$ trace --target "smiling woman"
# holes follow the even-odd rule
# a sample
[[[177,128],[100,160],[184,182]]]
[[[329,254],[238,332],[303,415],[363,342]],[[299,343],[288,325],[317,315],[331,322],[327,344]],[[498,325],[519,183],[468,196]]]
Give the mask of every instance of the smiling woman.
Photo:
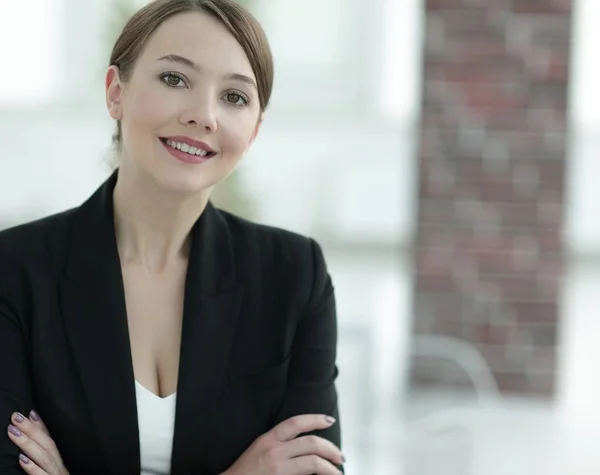
[[[239,160],[255,138],[270,98],[273,81],[273,61],[268,43],[262,30],[250,14],[245,15],[246,21],[233,23],[237,17],[233,13],[247,12],[233,2],[230,13],[218,7],[219,2],[203,2],[203,11],[188,11],[190,1],[150,3],[130,19],[114,46],[110,61],[111,68],[107,76],[107,98],[111,115],[117,122],[116,144],[120,153],[120,167],[123,171],[128,167],[143,171],[166,184],[167,180],[176,180],[170,184],[175,189],[194,191],[198,188],[208,189],[231,173]],[[123,135],[130,134],[126,143],[130,147],[148,146],[153,141],[141,140],[141,134],[151,134],[157,139],[168,137],[160,134],[173,128],[173,117],[178,122],[192,122],[208,131],[215,131],[210,140],[220,142],[208,145],[212,147],[220,146],[215,157],[201,170],[189,170],[160,159],[153,160],[157,155],[149,150],[137,150],[123,149]],[[124,118],[120,117],[124,106],[133,112]],[[128,160],[135,156],[144,158],[143,162]],[[127,93],[130,89],[136,92],[134,96]],[[189,146],[194,137],[188,137]]]
[[[314,240],[283,230],[252,223],[214,207],[209,200],[213,188],[234,170],[258,134],[273,87],[273,64],[270,47],[261,27],[247,10],[231,0],[156,0],[138,11],[126,24],[113,49],[105,80],[106,106],[117,127],[118,167],[83,206],[0,232],[0,418],[7,423],[6,437],[0,438],[0,472],[4,474],[121,474],[125,473],[243,475],[309,474],[332,475],[340,472],[344,459],[340,451],[336,377],[337,324],[334,293],[321,248]]]

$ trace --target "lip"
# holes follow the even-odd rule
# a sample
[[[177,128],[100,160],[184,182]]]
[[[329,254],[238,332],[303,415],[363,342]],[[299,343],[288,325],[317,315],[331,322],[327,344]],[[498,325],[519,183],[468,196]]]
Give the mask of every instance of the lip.
[[[212,154],[208,156],[203,156],[191,155],[185,152],[173,148],[166,143],[166,139],[161,139],[160,142],[169,154],[181,162],[188,164],[201,164],[206,162],[212,159],[216,154]]]
[[[162,137],[163,139],[172,141],[177,142],[185,143],[189,145],[194,147],[199,148],[208,152],[216,153],[216,150],[215,150],[207,144],[201,141],[196,140],[190,137],[184,136],[174,136],[170,137]]]

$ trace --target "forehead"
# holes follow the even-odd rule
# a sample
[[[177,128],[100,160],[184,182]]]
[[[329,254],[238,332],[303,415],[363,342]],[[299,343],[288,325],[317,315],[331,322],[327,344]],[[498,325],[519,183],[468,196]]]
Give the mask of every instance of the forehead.
[[[154,62],[159,58],[169,54],[176,54],[187,58],[199,64],[209,72],[219,74],[239,73],[254,77],[251,65],[243,48],[227,28],[217,19],[206,13],[200,12],[191,12],[176,15],[168,19],[159,26],[150,37],[140,57],[140,62]]]

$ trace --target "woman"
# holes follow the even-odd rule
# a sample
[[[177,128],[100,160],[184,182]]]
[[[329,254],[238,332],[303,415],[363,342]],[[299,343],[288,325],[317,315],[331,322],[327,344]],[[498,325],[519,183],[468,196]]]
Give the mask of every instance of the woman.
[[[231,0],[158,0],[141,9],[126,25],[114,48],[105,81],[107,109],[117,123],[118,169],[83,206],[0,233],[0,415],[8,425],[7,435],[0,443],[0,474],[122,474],[145,473],[254,475],[338,474],[342,464],[336,390],[336,321],[333,289],[320,248],[314,241],[288,232],[254,224],[214,208],[209,201],[210,191],[234,169],[256,137],[268,103],[273,81],[272,57],[264,33],[249,13]]]

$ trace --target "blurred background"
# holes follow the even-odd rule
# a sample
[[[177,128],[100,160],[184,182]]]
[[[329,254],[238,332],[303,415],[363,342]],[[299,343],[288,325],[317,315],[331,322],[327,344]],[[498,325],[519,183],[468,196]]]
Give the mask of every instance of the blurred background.
[[[218,188],[215,200],[224,207],[249,218],[313,236],[323,245],[336,288],[339,313],[339,393],[348,475],[465,475],[598,474],[600,469],[596,438],[600,424],[600,311],[600,184],[600,65],[595,48],[600,44],[600,2],[595,0],[245,0],[266,29],[276,57],[276,81],[273,102],[259,138],[237,172]],[[107,176],[113,126],[105,109],[103,80],[112,43],[124,21],[145,0],[0,0],[0,43],[5,71],[0,77],[0,226],[6,227],[81,204]]]

